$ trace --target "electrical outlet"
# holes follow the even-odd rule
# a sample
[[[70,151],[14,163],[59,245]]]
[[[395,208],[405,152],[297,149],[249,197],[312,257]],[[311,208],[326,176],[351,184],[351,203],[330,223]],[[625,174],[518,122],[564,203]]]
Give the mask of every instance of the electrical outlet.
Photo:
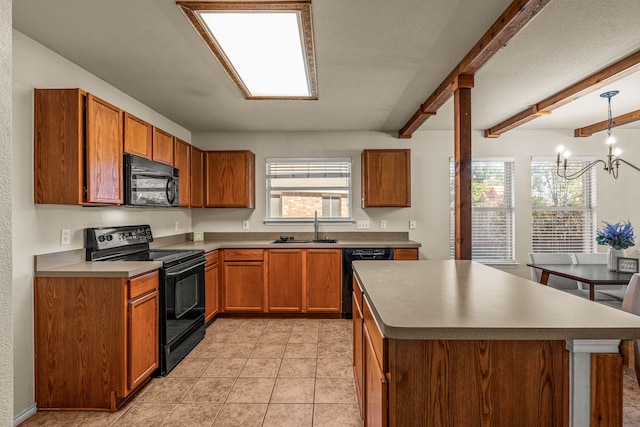
[[[416,229],[417,227],[417,225],[416,220],[410,220],[409,223],[409,228],[412,229]]]
[[[61,229],[60,240],[60,244],[63,245],[69,245],[70,243],[70,229]]]
[[[246,230],[248,230],[250,227],[249,220],[243,220],[242,224],[242,228]]]
[[[194,242],[199,241],[203,241],[204,239],[204,232],[193,232],[193,240]]]
[[[175,230],[176,232],[179,231],[180,227],[180,223],[176,221],[175,224]]]
[[[387,224],[386,220],[381,220],[380,223],[380,229],[386,229],[387,225]]]
[[[357,228],[360,229],[368,229],[369,227],[369,221],[367,220],[359,220],[361,221],[357,221]]]

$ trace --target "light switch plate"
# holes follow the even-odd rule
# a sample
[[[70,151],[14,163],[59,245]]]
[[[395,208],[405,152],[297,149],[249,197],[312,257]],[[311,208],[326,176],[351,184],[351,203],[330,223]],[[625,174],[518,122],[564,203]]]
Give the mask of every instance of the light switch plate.
[[[199,241],[203,241],[204,239],[204,232],[193,232],[193,240],[194,242]]]
[[[243,229],[248,230],[250,227],[249,220],[243,220],[243,221],[242,225]]]
[[[367,220],[359,220],[361,221],[357,221],[357,228],[360,229],[368,229],[369,227],[369,221]]]

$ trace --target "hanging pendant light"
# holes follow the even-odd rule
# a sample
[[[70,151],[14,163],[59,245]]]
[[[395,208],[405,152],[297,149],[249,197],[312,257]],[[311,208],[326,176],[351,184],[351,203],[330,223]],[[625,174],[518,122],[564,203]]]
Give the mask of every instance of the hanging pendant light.
[[[612,121],[611,98],[620,92],[616,90],[600,93],[600,97],[607,99],[608,105],[607,137],[606,142],[608,148],[608,152],[606,156],[606,160],[599,159],[587,165],[583,168],[576,172],[571,174],[567,174],[567,166],[570,155],[569,151],[565,150],[563,146],[557,147],[557,158],[556,162],[557,166],[557,175],[568,180],[576,179],[580,177],[589,170],[598,164],[602,164],[605,171],[616,179],[618,178],[618,168],[621,163],[625,164],[640,172],[640,168],[620,158],[621,150],[618,148],[614,149],[613,147],[616,141],[611,133],[612,129]],[[561,162],[563,164],[562,173],[560,166]]]

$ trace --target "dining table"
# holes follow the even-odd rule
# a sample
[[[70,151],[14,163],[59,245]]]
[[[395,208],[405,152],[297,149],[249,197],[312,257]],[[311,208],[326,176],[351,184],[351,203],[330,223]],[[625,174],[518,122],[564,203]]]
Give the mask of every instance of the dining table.
[[[594,301],[595,295],[595,286],[608,285],[627,285],[634,273],[610,271],[606,264],[543,264],[529,263],[527,266],[541,270],[540,283],[546,285],[551,275],[572,279],[589,285],[589,299]]]

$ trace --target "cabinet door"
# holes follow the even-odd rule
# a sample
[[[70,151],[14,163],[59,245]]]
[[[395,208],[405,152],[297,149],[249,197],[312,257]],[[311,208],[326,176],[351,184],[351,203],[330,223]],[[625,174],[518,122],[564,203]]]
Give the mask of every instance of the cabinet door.
[[[148,123],[126,112],[124,114],[124,152],[150,159],[152,158],[152,126]]]
[[[395,248],[394,251],[394,260],[418,260],[418,249],[416,248]]]
[[[385,427],[388,425],[387,414],[388,403],[387,382],[384,373],[378,363],[367,327],[363,324],[365,377],[364,379],[365,387],[365,409],[364,424],[368,427]]]
[[[363,342],[363,318],[360,306],[358,304],[355,292],[352,295],[353,329],[353,367],[359,405],[362,417],[364,406],[364,365]]]
[[[191,167],[190,180],[190,207],[204,207],[204,155],[203,151],[193,146],[190,146]]]
[[[223,263],[223,310],[226,312],[260,312],[264,311],[264,274],[262,261],[233,261]]]
[[[85,199],[87,203],[103,203],[118,204],[122,203],[122,170],[123,158],[122,154],[123,144],[123,114],[121,110],[89,94],[87,95],[86,118],[86,192]]]
[[[206,254],[207,264],[205,267],[205,322],[209,322],[219,311],[220,304],[219,303],[219,277],[220,273],[219,262],[219,251],[213,251],[215,252]]]
[[[83,107],[86,97],[85,93],[77,89],[34,89],[34,202],[41,204],[60,204],[81,205],[84,199],[83,174],[84,153],[83,138],[84,129],[83,116]]]
[[[158,324],[159,312],[159,297],[157,289],[135,299],[129,300],[128,305],[129,316],[128,327],[128,384],[129,390],[133,390],[139,385],[157,369],[159,361],[159,328]]]
[[[302,249],[284,249],[282,250],[271,250],[267,251],[267,290],[268,312],[302,312]]]
[[[174,166],[174,137],[170,134],[155,127],[153,127],[152,154],[152,160]]]
[[[315,312],[341,313],[342,309],[342,253],[340,249],[308,249],[306,255],[306,288],[307,312]]]
[[[387,149],[385,150],[364,150],[361,156],[362,178],[362,207],[411,207],[411,196],[410,149]]]
[[[176,138],[174,146],[174,167],[179,170],[179,207],[188,207],[190,198],[190,182],[191,178],[190,163],[190,144]]]
[[[222,207],[255,208],[255,155],[249,151],[206,151],[205,156],[205,187],[206,207]]]

